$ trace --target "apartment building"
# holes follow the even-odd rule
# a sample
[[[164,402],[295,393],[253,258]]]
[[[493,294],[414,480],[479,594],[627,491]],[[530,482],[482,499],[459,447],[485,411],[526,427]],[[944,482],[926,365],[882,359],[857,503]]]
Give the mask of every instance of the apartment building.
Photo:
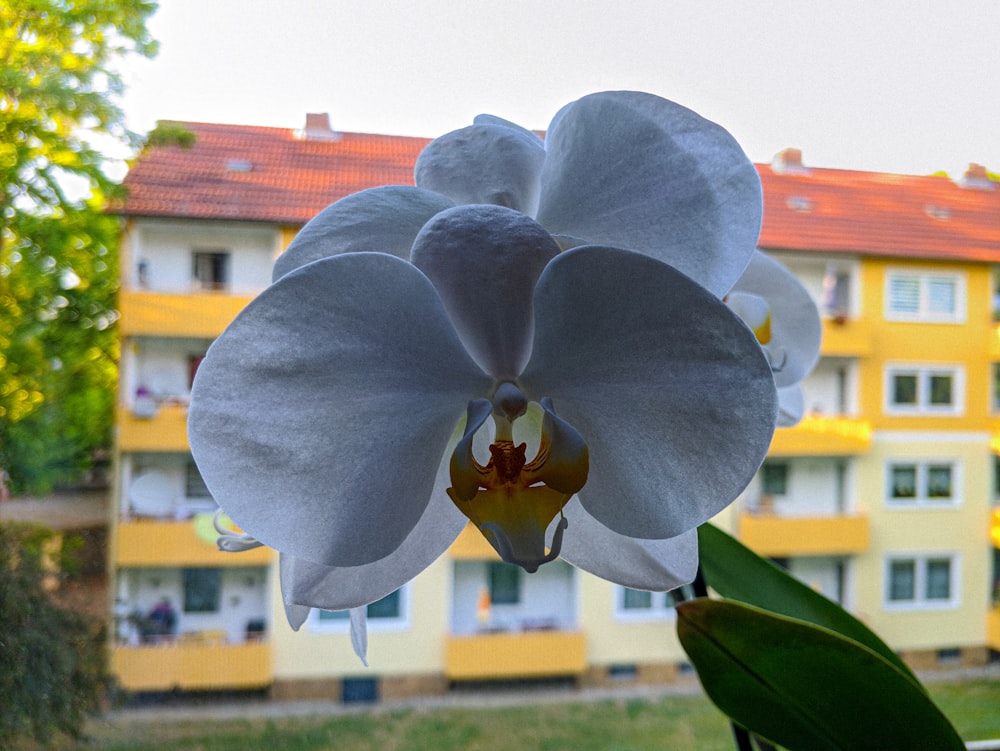
[[[128,197],[116,210],[122,216],[121,367],[111,551],[116,629],[112,668],[124,689],[134,691],[270,688],[273,697],[326,697],[348,701],[445,691],[453,682],[562,677],[581,685],[672,680],[686,665],[676,637],[672,596],[629,591],[555,561],[531,575],[500,562],[477,531],[467,529],[446,554],[412,582],[369,608],[369,668],[362,667],[349,646],[346,614],[315,611],[297,634],[286,624],[278,589],[276,555],[266,549],[231,555],[216,551],[211,517],[216,508],[188,452],[185,422],[191,379],[211,340],[270,279],[271,265],[303,224],[324,206],[350,193],[381,184],[412,184],[412,166],[426,139],[334,132],[325,116],[309,116],[302,130],[188,123],[194,144],[154,147],[143,153],[127,177]],[[807,415],[797,427],[779,429],[756,481],[716,522],[858,615],[915,664],[980,663],[1000,648],[1000,621],[994,605],[998,556],[990,535],[997,484],[1000,333],[993,314],[1000,262],[1000,188],[977,166],[960,180],[808,168],[794,149],[759,167],[766,199],[760,247],[788,266],[814,295],[825,316],[822,359],[803,385]]]

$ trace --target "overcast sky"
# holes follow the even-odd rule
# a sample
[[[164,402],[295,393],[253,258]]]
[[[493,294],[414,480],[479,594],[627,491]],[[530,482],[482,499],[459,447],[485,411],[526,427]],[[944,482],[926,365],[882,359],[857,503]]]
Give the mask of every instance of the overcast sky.
[[[784,147],[800,147],[809,166],[924,174],[943,169],[957,176],[973,161],[1000,173],[1000,0],[687,0],[496,0],[442,0],[383,2],[376,0],[164,0],[149,27],[162,46],[157,59],[128,63],[125,105],[130,127],[144,133],[160,119],[302,127],[306,112],[329,112],[336,130],[434,136],[468,124],[476,113],[487,112],[542,130],[560,106],[588,92],[622,88],[649,91],[682,103],[729,129],[754,161],[768,161]]]

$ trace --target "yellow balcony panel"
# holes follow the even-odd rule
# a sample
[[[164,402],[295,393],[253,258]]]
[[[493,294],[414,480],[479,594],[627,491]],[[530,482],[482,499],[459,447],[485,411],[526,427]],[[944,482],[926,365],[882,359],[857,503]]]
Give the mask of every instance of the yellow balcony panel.
[[[994,606],[987,614],[987,645],[991,650],[1000,651],[1000,607]]]
[[[992,336],[990,337],[989,354],[990,359],[995,361],[1000,359],[1000,324],[995,324],[993,328]]]
[[[583,632],[554,630],[486,634],[450,637],[447,642],[446,675],[451,680],[481,680],[580,675],[586,670],[586,641]]]
[[[807,415],[794,427],[776,429],[768,454],[775,456],[831,456],[854,455],[865,453],[870,449],[871,444],[872,428],[869,422],[852,418],[812,415]]]
[[[176,643],[135,646],[115,646],[111,653],[111,670],[121,687],[127,691],[212,690],[262,688],[272,683],[271,646],[265,642],[248,642],[240,644],[192,644]]]
[[[456,560],[490,560],[499,561],[500,557],[478,529],[472,523],[468,523],[449,550],[450,557]]]
[[[860,357],[870,355],[872,351],[872,338],[871,323],[863,319],[824,319],[823,324],[823,334],[821,352],[823,356],[839,356]]]
[[[252,566],[267,565],[272,561],[274,554],[270,548],[262,547],[239,553],[219,552],[213,539],[197,535],[194,520],[173,521],[145,520],[122,521],[117,528],[116,564],[121,567],[233,566]]]
[[[739,540],[760,555],[775,557],[854,554],[866,551],[869,547],[870,534],[868,517],[842,515],[815,517],[796,517],[742,514],[739,523]]]
[[[252,298],[248,296],[229,295],[221,292],[195,292],[188,294],[177,294],[130,290],[122,290],[119,296],[120,330],[123,336],[149,336],[207,338],[216,338]]]
[[[147,418],[135,416],[128,407],[119,407],[117,413],[118,444],[121,451],[184,452],[189,450],[187,431],[187,407],[179,404],[159,406],[156,416]]]

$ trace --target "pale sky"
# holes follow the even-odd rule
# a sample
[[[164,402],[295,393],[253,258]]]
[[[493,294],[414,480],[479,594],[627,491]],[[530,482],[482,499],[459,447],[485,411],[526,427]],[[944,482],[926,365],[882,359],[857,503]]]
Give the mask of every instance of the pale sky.
[[[922,174],[944,169],[956,177],[973,161],[1000,173],[1000,0],[572,0],[528,1],[520,0],[164,0],[149,27],[162,46],[153,62],[133,60],[126,67],[128,90],[124,102],[130,128],[145,133],[159,118],[301,128],[307,112],[328,112],[336,130],[433,136],[467,125],[480,111],[498,115],[530,128],[544,129],[561,105],[590,92],[608,89],[642,89],[674,100],[727,127],[754,161],[768,161],[785,146],[801,148],[808,166]]]

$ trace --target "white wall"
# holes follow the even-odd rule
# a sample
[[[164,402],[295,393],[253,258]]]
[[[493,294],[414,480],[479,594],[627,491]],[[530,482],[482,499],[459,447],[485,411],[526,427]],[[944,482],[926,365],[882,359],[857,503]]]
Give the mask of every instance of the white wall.
[[[192,252],[197,251],[230,252],[228,292],[235,294],[256,294],[270,283],[273,262],[280,250],[281,235],[278,228],[248,224],[231,224],[151,221],[147,220],[136,225],[132,238],[131,250],[132,268],[124,271],[126,284],[133,289],[143,288],[161,292],[185,293],[192,291]],[[141,263],[145,268],[145,284],[141,284],[138,270]]]
[[[574,569],[560,560],[542,565],[534,575],[521,572],[521,601],[516,604],[496,604],[491,607],[490,620],[485,625],[477,619],[477,605],[481,592],[488,587],[488,563],[484,561],[456,561],[454,565],[454,582],[452,606],[452,633],[458,635],[474,633],[485,628],[516,631],[545,623],[561,629],[575,628],[577,620],[577,583]]]
[[[768,459],[771,464],[785,463],[788,467],[787,491],[785,495],[772,495],[773,513],[783,516],[829,516],[841,513],[851,513],[854,508],[854,473],[850,457],[795,457]],[[747,510],[759,510],[759,500],[762,495],[762,483],[759,472],[743,495]],[[842,492],[839,488],[837,463],[844,463]]]
[[[806,413],[828,416],[855,416],[858,412],[858,390],[857,361],[850,358],[839,358],[825,357],[820,359],[811,373],[803,380],[802,385]]]
[[[244,641],[248,620],[267,620],[268,612],[268,576],[266,567],[223,567],[222,572],[221,591],[218,611],[211,613],[184,613],[183,568],[141,568],[120,570],[116,595],[121,611],[146,615],[164,597],[169,599],[177,615],[177,634],[210,630],[226,630],[228,642],[237,643]]]
[[[131,342],[132,357],[130,359],[131,376],[129,381],[135,386],[125,395],[126,401],[131,401],[136,389],[142,386],[149,390],[153,397],[160,399],[174,397],[183,400],[190,395],[190,358],[204,355],[211,343],[210,339],[188,339],[148,338],[144,337]]]

